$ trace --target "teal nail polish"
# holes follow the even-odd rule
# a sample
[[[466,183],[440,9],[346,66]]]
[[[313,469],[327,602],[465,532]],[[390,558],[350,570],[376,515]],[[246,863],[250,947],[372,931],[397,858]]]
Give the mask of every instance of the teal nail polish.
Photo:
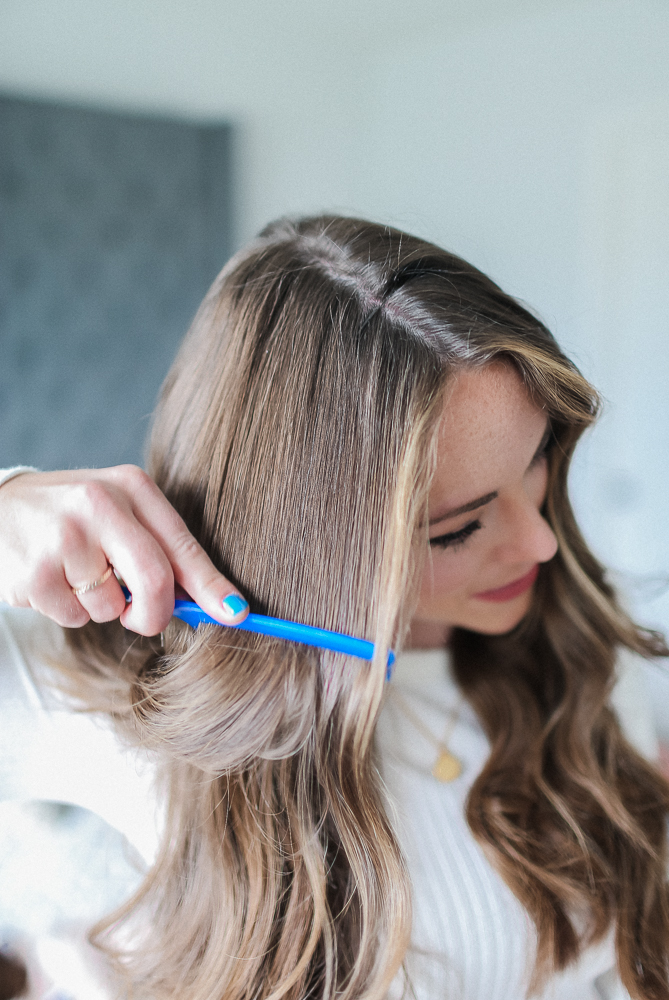
[[[244,611],[248,609],[248,602],[237,594],[231,594],[222,601],[222,606],[225,616],[231,618],[235,617]]]

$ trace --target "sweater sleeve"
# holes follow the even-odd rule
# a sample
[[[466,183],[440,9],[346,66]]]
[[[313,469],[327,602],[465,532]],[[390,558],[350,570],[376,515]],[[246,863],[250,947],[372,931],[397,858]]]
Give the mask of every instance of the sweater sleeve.
[[[30,609],[15,609],[0,605],[0,801],[47,801],[67,803],[90,810],[124,835],[149,865],[157,852],[162,820],[162,809],[155,792],[156,767],[149,755],[122,744],[107,717],[77,710],[39,682],[55,658],[66,655],[64,636],[59,626]]]

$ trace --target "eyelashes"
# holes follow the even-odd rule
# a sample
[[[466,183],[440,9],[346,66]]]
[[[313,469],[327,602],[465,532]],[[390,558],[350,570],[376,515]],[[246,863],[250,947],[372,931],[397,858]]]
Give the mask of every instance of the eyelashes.
[[[547,457],[555,442],[555,438],[551,426],[549,424],[542,440],[532,460],[531,467],[535,465],[542,459]]]
[[[457,531],[436,537],[430,540],[430,546],[444,549],[449,548],[453,549],[463,544],[468,538],[482,527],[481,521],[477,519],[469,523]]]

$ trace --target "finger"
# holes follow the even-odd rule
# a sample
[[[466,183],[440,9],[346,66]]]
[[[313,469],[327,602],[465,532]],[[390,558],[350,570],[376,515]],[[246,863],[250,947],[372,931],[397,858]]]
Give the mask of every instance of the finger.
[[[84,582],[73,582],[73,578],[82,577],[83,573],[72,573],[71,569],[72,561],[69,557],[65,562],[64,567],[66,577],[75,596],[79,598],[103,585],[112,575],[112,567],[103,552],[99,550],[98,552],[87,552],[88,560],[90,566],[98,565],[98,570],[89,569],[86,575],[88,579]]]
[[[112,563],[124,581],[132,596],[132,602],[124,606],[120,616],[123,626],[143,635],[151,636],[163,631],[172,616],[174,608],[174,576],[168,559],[159,544],[143,526],[131,516],[126,515],[119,523],[108,527],[108,536],[101,539]]]
[[[64,573],[62,566],[53,566],[45,565],[41,569],[37,578],[33,580],[30,598],[28,602],[30,606],[63,627],[74,628],[83,626],[89,619],[89,615],[79,602],[73,593]]]
[[[224,624],[237,624],[244,620],[249,612],[248,603],[226,577],[218,571],[202,547],[183,524],[180,533],[173,534],[168,556],[174,569],[176,581],[208,615]]]
[[[175,580],[210,616],[224,624],[236,624],[244,620],[249,610],[248,603],[230,581],[218,571],[205,551],[189,531],[185,523],[151,479],[147,475],[133,495],[133,509],[136,517],[158,542],[165,553],[173,570]]]
[[[98,586],[84,593],[76,595],[80,603],[92,620],[99,623],[111,621],[120,618],[126,607],[125,597],[117,580],[112,571],[108,578]]]
[[[63,566],[65,577],[70,586],[74,596],[90,618],[97,622],[111,621],[119,617],[125,608],[125,598],[112,571],[112,567],[97,538],[91,539],[84,527],[70,519],[61,529],[61,547],[64,553]]]
[[[97,595],[98,587],[79,594],[83,607],[90,608],[97,620],[107,620],[112,611],[121,617],[122,623],[134,631],[149,636],[162,631],[171,617],[174,607],[174,578],[169,561],[157,542],[136,519],[129,496],[132,484],[138,477],[147,478],[142,471],[133,467],[121,467],[117,469],[101,470],[97,478],[79,485],[76,492],[70,491],[72,509],[59,525],[58,551],[66,554],[65,576],[77,586],[100,580],[110,562],[125,580],[133,595],[132,604],[126,608],[125,599],[117,584],[112,583]]]

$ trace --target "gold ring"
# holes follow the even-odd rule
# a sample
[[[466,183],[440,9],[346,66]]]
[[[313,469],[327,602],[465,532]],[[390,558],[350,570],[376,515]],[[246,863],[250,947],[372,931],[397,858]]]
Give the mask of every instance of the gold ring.
[[[113,571],[113,566],[109,563],[107,569],[101,577],[93,582],[77,587],[72,587],[71,590],[75,596],[79,596],[95,589],[106,582],[110,577]]]

